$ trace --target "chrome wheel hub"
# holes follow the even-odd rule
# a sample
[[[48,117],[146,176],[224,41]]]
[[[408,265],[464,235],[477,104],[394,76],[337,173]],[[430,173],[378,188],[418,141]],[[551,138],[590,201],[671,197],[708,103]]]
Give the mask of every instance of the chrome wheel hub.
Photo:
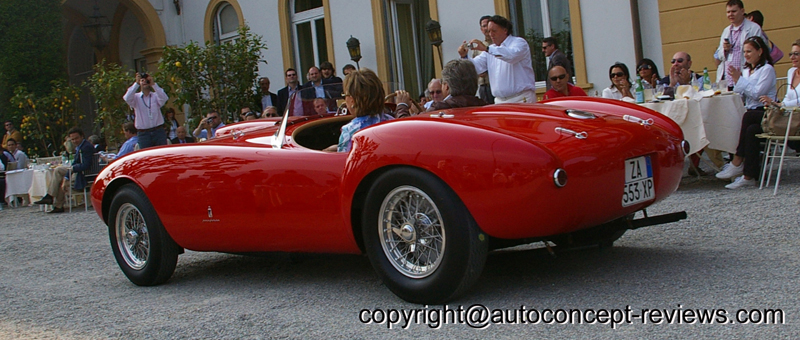
[[[432,274],[440,264],[445,250],[445,231],[443,221],[439,210],[430,197],[420,189],[410,186],[401,186],[391,191],[383,201],[379,215],[379,233],[382,248],[388,260],[399,272],[408,277],[415,278],[423,278]]]
[[[117,245],[122,257],[127,265],[133,269],[138,270],[142,269],[146,264],[149,257],[150,249],[150,244],[149,235],[146,223],[141,213],[137,207],[129,203],[125,203],[120,208],[115,221],[115,227],[117,238]]]

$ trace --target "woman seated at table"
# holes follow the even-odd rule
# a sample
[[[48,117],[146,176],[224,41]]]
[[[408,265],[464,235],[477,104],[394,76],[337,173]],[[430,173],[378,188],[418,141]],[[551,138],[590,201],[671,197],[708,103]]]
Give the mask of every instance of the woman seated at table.
[[[800,89],[797,88],[800,86],[800,38],[792,44],[789,55],[792,65],[787,74],[787,88],[785,96],[781,102],[776,102],[771,98],[767,96],[763,96],[759,99],[766,105],[779,105],[785,107],[796,107],[800,106]],[[800,150],[800,141],[788,141],[788,145],[795,150]],[[792,119],[800,119],[800,116],[793,116]]]
[[[357,131],[374,124],[393,119],[390,115],[383,113],[385,92],[381,81],[374,72],[368,69],[362,68],[361,70],[353,71],[348,74],[344,80],[343,87],[346,105],[351,113],[356,116],[352,121],[342,127],[338,146],[329,147],[325,151],[349,152],[352,146],[352,137]]]
[[[775,98],[776,94],[776,76],[768,48],[761,37],[756,36],[747,39],[743,45],[743,52],[746,63],[741,71],[732,65],[728,66],[728,70],[734,82],[734,92],[741,94],[745,99],[745,105],[747,109],[742,119],[739,141],[735,156],[731,162],[723,167],[716,177],[722,179],[734,179],[733,183],[726,185],[726,188],[733,189],[754,185],[760,171],[760,139],[755,136],[762,133],[761,123],[764,113],[764,108],[759,99],[764,96]]]
[[[644,57],[637,65],[637,71],[638,75],[642,78],[643,82],[643,86],[646,88],[655,88],[660,81],[661,77],[660,77],[658,69],[654,62],[650,59]]]
[[[625,64],[617,62],[610,67],[609,76],[612,83],[611,86],[603,90],[602,95],[603,98],[607,98],[620,100],[627,96],[633,100],[634,96],[631,92],[631,84],[629,70]]]

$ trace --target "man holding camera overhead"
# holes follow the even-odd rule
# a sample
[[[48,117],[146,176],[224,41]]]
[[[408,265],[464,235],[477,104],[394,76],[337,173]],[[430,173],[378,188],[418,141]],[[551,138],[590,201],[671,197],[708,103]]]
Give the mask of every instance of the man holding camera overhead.
[[[123,98],[134,110],[134,123],[135,127],[138,131],[138,143],[140,149],[161,145],[167,145],[167,140],[166,133],[163,127],[164,123],[164,119],[161,110],[168,100],[167,94],[153,80],[151,76],[146,73],[136,73],[136,81],[127,91]],[[141,92],[137,92],[141,87]]]
[[[201,120],[197,128],[193,131],[193,135],[197,138],[202,139],[210,139],[215,137],[216,130],[226,125],[222,121],[218,112],[212,109],[212,110],[208,112],[206,118]]]

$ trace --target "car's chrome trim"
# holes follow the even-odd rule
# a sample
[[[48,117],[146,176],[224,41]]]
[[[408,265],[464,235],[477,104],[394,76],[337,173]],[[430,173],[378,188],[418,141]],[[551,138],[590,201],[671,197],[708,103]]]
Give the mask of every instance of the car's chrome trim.
[[[573,118],[580,119],[594,119],[597,117],[592,113],[588,112],[579,110],[571,109],[567,109],[566,111],[567,115]]]
[[[554,171],[553,175],[554,183],[558,188],[564,187],[567,183],[568,178],[567,174],[565,170],[561,168],[559,168]]]
[[[584,131],[585,132],[577,132],[566,128],[560,127],[556,127],[555,130],[556,133],[565,134],[570,135],[578,139],[585,139],[588,137],[588,133]]]

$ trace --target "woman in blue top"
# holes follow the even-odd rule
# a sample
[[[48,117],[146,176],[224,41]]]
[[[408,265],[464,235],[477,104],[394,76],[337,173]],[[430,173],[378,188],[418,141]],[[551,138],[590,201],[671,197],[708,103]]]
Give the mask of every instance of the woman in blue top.
[[[356,116],[352,121],[341,128],[341,133],[337,149],[338,152],[349,152],[352,146],[352,136],[358,131],[364,128],[377,123],[393,119],[390,115],[383,113],[385,92],[381,81],[374,72],[363,67],[361,70],[353,71],[348,74],[344,80],[343,86],[345,101],[350,112]]]
[[[753,186],[760,172],[760,139],[755,136],[762,133],[761,123],[764,113],[764,107],[759,98],[765,96],[776,98],[776,76],[768,48],[761,37],[755,36],[747,39],[743,45],[744,58],[746,63],[743,69],[739,70],[731,65],[728,70],[735,84],[734,92],[741,94],[745,99],[746,112],[743,116],[739,140],[735,156],[731,162],[723,167],[716,177],[722,179],[734,179],[733,183],[725,186],[730,189],[736,189],[746,186]]]

